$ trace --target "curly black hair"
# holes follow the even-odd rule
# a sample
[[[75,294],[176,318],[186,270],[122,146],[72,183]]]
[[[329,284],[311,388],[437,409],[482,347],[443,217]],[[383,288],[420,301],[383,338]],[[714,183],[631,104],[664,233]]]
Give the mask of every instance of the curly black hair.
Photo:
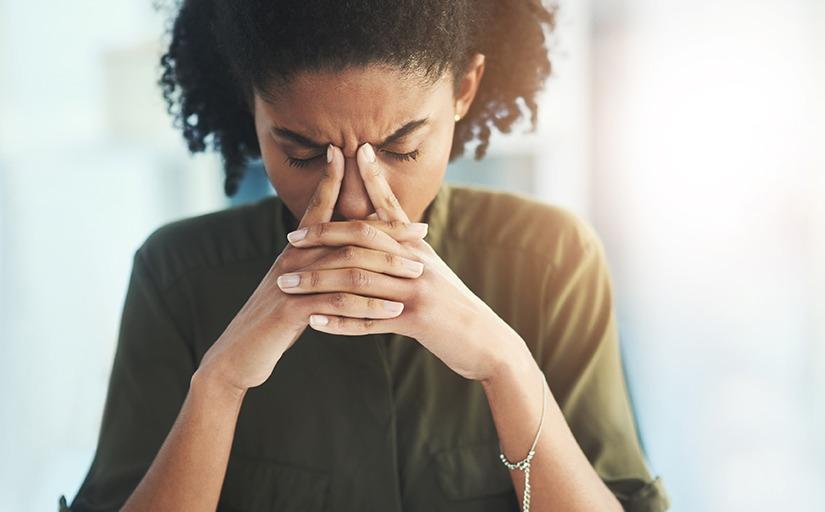
[[[178,0],[168,27],[169,45],[160,60],[161,76],[158,81],[175,127],[181,129],[191,153],[205,151],[207,144],[221,153],[225,174],[224,192],[229,197],[236,193],[248,159],[261,158],[251,106],[252,90],[263,94],[286,82],[298,72],[308,70],[338,70],[355,65],[386,64],[434,83],[446,71],[452,72],[456,90],[474,52],[485,54],[485,74],[469,111],[456,125],[449,161],[464,154],[466,144],[477,138],[475,160],[485,157],[492,126],[507,134],[523,114],[517,100],[521,98],[530,113],[530,131],[535,131],[537,120],[537,97],[551,71],[545,36],[555,28],[557,6],[545,7],[540,0],[198,0]]]

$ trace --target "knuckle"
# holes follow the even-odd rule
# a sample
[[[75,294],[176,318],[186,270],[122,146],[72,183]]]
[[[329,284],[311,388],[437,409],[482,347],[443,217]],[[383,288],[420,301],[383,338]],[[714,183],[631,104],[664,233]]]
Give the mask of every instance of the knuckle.
[[[372,297],[367,297],[366,300],[366,305],[367,309],[372,310],[378,309],[380,305],[378,300]]]
[[[403,221],[398,219],[394,219],[394,220],[389,221],[389,227],[394,231],[403,231],[407,229],[409,223]]]
[[[339,259],[342,261],[351,261],[355,259],[357,250],[354,246],[348,245],[343,247],[339,249]]]
[[[348,302],[348,296],[344,293],[339,292],[337,293],[330,294],[328,299],[331,306],[336,309],[342,309],[346,306]]]
[[[385,260],[387,264],[391,267],[396,267],[400,266],[401,261],[399,257],[396,255],[391,253],[385,252],[384,255]]]
[[[349,274],[350,281],[354,289],[360,289],[369,286],[369,276],[364,272],[358,269],[350,269]]]
[[[316,271],[311,271],[309,274],[309,285],[311,288],[315,288],[320,284],[321,278],[320,272]]]
[[[374,227],[367,223],[361,222],[358,226],[358,235],[363,239],[369,241],[374,240],[377,234],[377,231]]]
[[[372,328],[375,324],[375,320],[370,318],[366,318],[361,320],[363,328],[364,328],[368,330]]]

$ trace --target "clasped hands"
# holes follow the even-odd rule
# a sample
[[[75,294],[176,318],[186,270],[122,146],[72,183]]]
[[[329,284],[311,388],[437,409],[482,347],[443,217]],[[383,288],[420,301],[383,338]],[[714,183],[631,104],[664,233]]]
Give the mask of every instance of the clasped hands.
[[[311,306],[297,306],[294,311],[312,311],[302,321],[318,331],[342,335],[360,335],[378,333],[397,333],[415,339],[456,372],[468,379],[480,380],[489,377],[501,359],[503,345],[495,337],[496,333],[514,334],[499,317],[460,280],[424,239],[427,225],[411,222],[388,183],[369,143],[360,146],[357,152],[358,169],[376,213],[367,220],[331,222],[332,214],[337,200],[344,169],[344,157],[339,147],[328,146],[326,170],[297,229],[287,235],[290,245],[280,256],[281,268],[291,269],[277,276],[278,288],[296,302],[311,301]]]

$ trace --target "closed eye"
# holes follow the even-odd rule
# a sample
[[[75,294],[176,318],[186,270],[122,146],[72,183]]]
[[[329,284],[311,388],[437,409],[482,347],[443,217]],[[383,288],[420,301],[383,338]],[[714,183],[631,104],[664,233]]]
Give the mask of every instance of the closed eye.
[[[380,151],[397,160],[402,161],[415,160],[419,155],[420,150],[417,149],[407,153],[399,153],[383,150]],[[305,167],[314,161],[322,157],[325,157],[325,154],[321,154],[305,159],[300,159],[289,157],[287,157],[286,161],[290,166],[297,167]]]

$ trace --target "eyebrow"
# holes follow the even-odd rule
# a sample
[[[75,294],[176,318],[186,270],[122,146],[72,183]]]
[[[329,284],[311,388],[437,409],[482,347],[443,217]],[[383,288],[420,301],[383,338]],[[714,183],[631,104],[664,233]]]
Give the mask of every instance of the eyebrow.
[[[288,129],[272,125],[271,130],[273,134],[308,148],[317,149],[325,149],[327,144],[317,142],[306,136]],[[424,125],[428,123],[429,119],[427,116],[426,118],[410,121],[405,124],[374,147],[380,148],[392,144],[407,135]]]

